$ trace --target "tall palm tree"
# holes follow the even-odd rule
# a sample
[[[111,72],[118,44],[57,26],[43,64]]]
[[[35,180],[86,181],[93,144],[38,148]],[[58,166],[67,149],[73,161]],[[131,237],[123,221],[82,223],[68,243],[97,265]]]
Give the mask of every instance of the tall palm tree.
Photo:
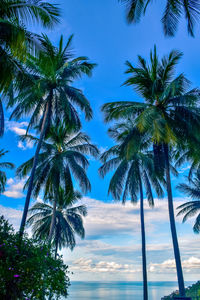
[[[15,167],[13,163],[7,162],[0,162],[0,194],[1,194],[5,191],[5,187],[7,179],[6,172],[1,169],[13,169]],[[1,149],[0,152],[0,159],[7,153],[9,152],[3,149]]]
[[[178,24],[184,14],[187,21],[187,27],[189,35],[194,36],[194,25],[198,20],[200,12],[200,1],[188,1],[180,0],[182,1],[177,0],[173,1],[171,0],[167,0],[166,3],[164,12],[162,18],[163,29],[166,36],[174,36],[177,30]],[[127,19],[128,23],[136,23],[140,21],[142,15],[145,15],[148,5],[154,1],[148,0],[143,1],[139,0],[118,0],[126,5],[127,13]]]
[[[140,217],[141,225],[142,247],[143,284],[143,299],[148,300],[147,270],[146,257],[146,242],[145,233],[144,210],[144,187],[145,187],[147,199],[150,206],[153,207],[154,203],[153,195],[151,185],[153,185],[158,195],[162,197],[162,189],[156,176],[154,168],[153,155],[152,153],[148,151],[149,143],[148,135],[140,133],[138,129],[134,127],[134,123],[129,120],[128,122],[118,124],[109,130],[110,135],[114,138],[118,145],[112,147],[102,155],[101,159],[103,163],[99,170],[101,176],[103,177],[110,171],[114,171],[109,186],[109,192],[113,195],[114,199],[119,200],[122,198],[122,203],[124,204],[129,196],[130,196],[132,202],[136,204],[138,195],[139,193],[140,201]]]
[[[51,126],[41,146],[41,152],[38,156],[38,163],[35,172],[35,176],[33,182],[33,195],[36,199],[43,188],[45,197],[50,194],[54,194],[55,200],[59,187],[63,187],[66,193],[72,191],[73,192],[74,180],[77,180],[83,193],[90,191],[91,187],[90,182],[87,176],[86,172],[89,162],[86,156],[90,155],[94,157],[98,157],[98,151],[97,147],[91,144],[89,137],[85,134],[80,132],[76,133],[73,129],[69,129],[64,123],[60,123],[56,126]],[[21,165],[17,170],[17,175],[21,177],[26,177],[31,172],[34,162],[34,157]],[[41,140],[29,135],[24,137],[26,140],[38,142]],[[25,188],[29,187],[31,179],[31,175],[25,184]],[[49,239],[51,240],[52,230]],[[53,222],[52,224],[52,229],[53,231]],[[55,204],[54,209],[55,211]]]
[[[134,67],[129,61],[126,64],[128,68],[126,73],[130,74],[130,78],[124,84],[133,87],[145,101],[143,102],[122,101],[105,104],[102,109],[105,114],[105,120],[108,121],[121,119],[126,119],[130,116],[135,118],[135,123],[140,132],[144,133],[148,132],[152,139],[155,159],[155,163],[157,170],[164,170],[167,187],[169,216],[176,264],[179,287],[180,295],[184,296],[185,292],[182,268],[179,248],[176,230],[173,203],[170,172],[170,151],[177,145],[182,145],[183,141],[188,145],[190,140],[199,129],[200,123],[200,110],[197,103],[199,99],[199,92],[196,88],[188,92],[189,82],[182,73],[181,75],[174,77],[175,68],[182,55],[179,51],[171,51],[169,55],[164,57],[159,61],[156,51],[156,47],[154,47],[154,52],[150,52],[150,64],[148,65],[144,58],[138,56],[139,63],[138,67]]]
[[[200,172],[198,171],[195,178],[189,180],[189,184],[183,183],[182,183],[177,186],[180,191],[191,198],[195,200],[189,201],[177,207],[179,211],[177,215],[177,216],[182,215],[184,215],[183,220],[183,222],[187,221],[187,219],[196,215],[200,209]],[[199,213],[196,219],[194,224],[193,229],[195,233],[199,233],[200,231],[200,213]]]
[[[61,187],[59,190],[58,196],[56,199],[56,205],[55,222],[52,239],[52,244],[55,248],[55,258],[57,257],[57,253],[58,249],[62,249],[63,247],[67,247],[73,250],[76,244],[75,234],[76,234],[83,239],[85,236],[85,232],[83,224],[83,219],[87,214],[87,209],[85,205],[73,206],[77,201],[81,199],[81,196],[79,192],[75,192],[67,194],[66,195],[64,191]],[[27,226],[32,226],[32,229],[34,237],[45,240],[48,240],[49,235],[52,216],[54,212],[53,206],[50,204],[40,202],[36,202],[33,206],[29,211],[30,216],[27,221]],[[49,199],[51,204],[53,199],[50,197]]]
[[[34,176],[40,150],[47,129],[51,126],[53,119],[57,122],[63,119],[68,126],[73,126],[78,130],[81,126],[79,115],[76,109],[78,106],[85,114],[87,120],[92,119],[92,110],[88,101],[81,90],[72,86],[75,79],[79,78],[84,74],[91,75],[94,64],[89,63],[87,57],[72,58],[72,53],[70,48],[72,36],[68,39],[66,46],[63,46],[63,37],[60,38],[59,48],[54,47],[47,36],[43,36],[41,43],[43,48],[38,57],[31,56],[27,61],[27,73],[18,84],[19,94],[9,101],[8,105],[13,105],[13,103],[18,103],[12,114],[11,118],[19,119],[23,116],[32,115],[26,132],[32,127],[39,124],[40,138],[37,145],[29,183],[20,230],[20,235],[23,235],[33,184]]]

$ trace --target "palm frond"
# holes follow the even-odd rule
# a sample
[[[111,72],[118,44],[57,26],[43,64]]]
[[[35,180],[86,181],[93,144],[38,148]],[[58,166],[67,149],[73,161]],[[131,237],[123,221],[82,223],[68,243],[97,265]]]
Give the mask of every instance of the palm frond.
[[[196,189],[195,187],[191,187],[190,185],[183,183],[180,184],[176,187],[182,192],[188,196],[196,199],[200,199],[200,190]]]
[[[198,215],[195,221],[193,228],[194,233],[199,234],[200,230],[200,215]]]

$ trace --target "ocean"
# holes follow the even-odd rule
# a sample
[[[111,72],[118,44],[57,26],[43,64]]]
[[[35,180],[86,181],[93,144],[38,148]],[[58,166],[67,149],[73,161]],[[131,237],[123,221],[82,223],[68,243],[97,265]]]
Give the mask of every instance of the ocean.
[[[142,282],[71,282],[71,285],[69,289],[69,293],[68,300],[80,300],[78,299],[85,300],[142,300]],[[160,300],[164,296],[168,295],[173,291],[177,289],[177,282],[149,282],[148,285],[149,296],[149,300]],[[186,282],[186,286],[192,285],[192,282]]]

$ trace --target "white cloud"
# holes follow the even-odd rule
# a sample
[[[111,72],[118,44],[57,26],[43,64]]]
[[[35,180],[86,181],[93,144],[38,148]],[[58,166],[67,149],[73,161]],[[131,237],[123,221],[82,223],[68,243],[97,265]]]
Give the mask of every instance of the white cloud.
[[[139,210],[139,205],[134,205],[129,202],[124,206],[120,203],[112,202],[107,203],[86,197],[81,201],[88,206],[88,215],[84,220],[84,224],[86,231],[86,240],[77,240],[77,245],[73,252],[63,249],[62,253],[66,262],[74,273],[75,280],[85,280],[85,275],[87,272],[87,280],[142,280],[141,267],[141,240]],[[149,274],[149,280],[169,280],[168,272],[163,270],[173,259],[173,252],[169,222],[167,199],[159,200],[155,199],[155,209],[149,208],[145,202],[145,217],[147,244],[147,254],[148,268],[152,270]],[[191,223],[181,224],[182,219],[177,217],[177,229],[179,237],[179,243],[183,261],[184,261],[183,268],[191,257],[198,257],[199,253],[199,245],[197,237],[192,232],[192,228]],[[185,280],[196,280],[196,272],[194,269],[184,268],[185,275],[188,274]],[[175,208],[187,199],[174,198],[174,205]],[[176,272],[172,267],[170,275],[171,280],[176,280]],[[166,260],[168,263],[163,264],[163,269],[161,274],[158,266]],[[113,268],[119,268],[119,272],[115,272]],[[128,269],[124,268],[126,264],[130,267]]]
[[[19,135],[25,135],[26,134],[26,130],[18,127],[12,127],[9,129]]]
[[[187,164],[186,166],[182,166],[179,170],[179,173],[184,173],[184,172],[189,170],[191,167],[192,166]]]
[[[141,268],[137,269],[135,269],[133,265],[127,264],[123,264],[112,261],[106,262],[108,261],[103,261],[95,262],[90,259],[81,258],[73,262],[73,270],[77,270],[87,272],[92,272],[97,273],[95,272],[102,273],[113,273],[117,272],[124,273],[134,273],[141,272]]]
[[[173,259],[170,259],[166,260],[161,263],[150,263],[149,267],[149,271],[151,272],[160,273],[176,273],[176,269],[175,260]],[[185,260],[182,260],[182,266],[185,272],[190,273],[199,273],[200,265],[200,258],[194,257],[193,256]]]
[[[28,122],[22,122],[10,121],[6,121],[6,130],[12,131],[13,132],[18,135],[24,135],[26,134],[26,130],[28,125]],[[33,142],[26,142],[18,141],[17,147],[23,150],[29,149],[33,148],[34,144]]]
[[[10,224],[12,224],[17,231],[18,229],[20,224],[22,213],[22,211],[20,210],[15,209],[7,207],[5,207],[1,205],[0,206],[0,215],[2,215],[7,219],[9,220]]]
[[[23,149],[21,150],[26,150],[26,148],[23,143],[22,141],[19,141],[17,145],[17,147]]]
[[[14,183],[14,179],[13,178],[9,178],[8,180],[7,178],[7,184],[10,185]]]
[[[19,180],[15,178],[9,178],[7,181],[7,186],[5,192],[4,191],[3,195],[10,198],[24,198],[23,189],[26,179]]]
[[[19,146],[17,147],[23,150],[30,149],[32,149],[34,144],[31,140],[31,142],[24,142],[24,143],[21,141],[19,141],[17,146]]]
[[[125,207],[119,203],[111,202],[107,203],[97,200],[84,197],[80,204],[85,203],[88,208],[88,215],[84,220],[84,224],[86,232],[86,237],[84,241],[77,238],[77,244],[73,252],[68,249],[62,249],[64,260],[74,274],[72,278],[74,280],[142,280],[141,263],[141,240],[139,212],[139,206],[133,206],[129,201]],[[147,243],[147,259],[149,274],[149,280],[176,280],[176,274],[168,217],[167,201],[165,200],[157,200],[155,209],[151,209],[145,204],[145,216]],[[177,229],[179,237],[179,242],[185,278],[187,280],[197,280],[197,270],[200,269],[199,244],[198,236],[192,234],[192,228],[191,224],[181,224],[181,218],[177,224]],[[7,208],[0,208],[6,217],[8,217],[17,229],[20,220],[20,211],[14,210]],[[20,182],[16,182],[16,178],[9,178],[8,183],[19,191],[22,186]],[[175,207],[181,203],[179,198],[174,200]],[[41,199],[36,200],[41,201]]]
[[[28,122],[24,122],[10,121],[6,120],[5,123],[6,130],[9,130],[15,132],[17,134],[22,135],[20,134],[25,134],[26,132],[25,128],[26,129],[28,125]]]
[[[88,211],[88,215],[85,219],[86,233],[86,237],[95,236],[99,235],[100,237],[113,235],[128,234],[134,236],[140,232],[139,204],[134,205],[129,201],[127,201],[126,205],[123,205],[119,202],[111,202],[107,203],[97,200],[85,197],[84,197],[82,203],[87,205]],[[159,226],[169,221],[168,208],[166,199],[161,200],[155,199],[155,206],[153,209],[149,207],[145,199],[145,214],[146,230],[147,234],[156,230],[156,223]],[[181,204],[180,199],[176,198],[175,205],[175,207]],[[181,219],[180,218],[176,220],[180,223]]]

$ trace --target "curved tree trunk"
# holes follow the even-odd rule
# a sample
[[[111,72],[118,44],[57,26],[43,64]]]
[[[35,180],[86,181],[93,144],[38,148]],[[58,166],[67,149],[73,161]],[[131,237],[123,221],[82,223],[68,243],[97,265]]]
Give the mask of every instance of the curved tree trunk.
[[[42,124],[40,137],[36,150],[34,158],[33,165],[31,173],[30,178],[28,189],[25,204],[23,214],[20,227],[19,234],[22,238],[23,235],[27,217],[30,201],[32,191],[33,187],[33,182],[35,174],[36,167],[38,162],[38,158],[42,143],[45,135],[47,119],[49,112],[49,110],[50,106],[48,101],[45,109],[44,116]]]
[[[185,291],[183,275],[179,248],[176,230],[175,219],[174,214],[173,201],[171,183],[170,173],[169,158],[169,149],[167,144],[165,144],[164,147],[165,160],[166,178],[167,187],[168,201],[168,206],[170,223],[172,238],[173,244],[174,254],[176,265],[177,275],[178,279],[178,283],[180,296],[185,296]]]
[[[56,212],[56,202],[54,199],[53,204],[53,213],[52,215],[50,228],[48,240],[49,242],[50,243],[52,239],[55,222]]]
[[[142,245],[142,258],[143,276],[143,298],[144,300],[148,300],[148,293],[147,276],[147,271],[146,254],[146,244],[145,231],[144,214],[144,204],[143,189],[142,184],[141,177],[139,178],[140,188],[140,213],[141,227]]]

